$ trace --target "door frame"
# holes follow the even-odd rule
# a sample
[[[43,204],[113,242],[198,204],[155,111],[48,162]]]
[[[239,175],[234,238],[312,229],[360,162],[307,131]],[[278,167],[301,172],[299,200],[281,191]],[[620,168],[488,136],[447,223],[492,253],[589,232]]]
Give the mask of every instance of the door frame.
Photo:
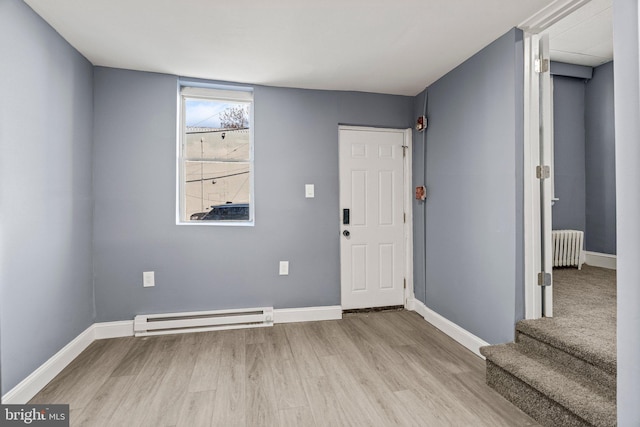
[[[403,144],[404,148],[403,165],[403,208],[405,215],[405,220],[403,230],[403,237],[405,253],[404,268],[404,276],[406,283],[403,300],[405,309],[414,296],[413,277],[413,209],[412,198],[414,193],[412,179],[412,128],[386,128],[346,125],[338,125],[338,151],[339,153],[340,135],[341,130],[367,131],[382,132],[396,131],[403,132],[404,138]],[[338,233],[340,233],[341,211],[339,207],[337,216],[338,222]],[[338,178],[340,182],[340,169],[338,166]],[[342,282],[340,282],[341,298],[342,300]],[[342,271],[342,266],[340,263],[340,268]]]
[[[524,208],[524,279],[525,319],[534,319],[542,317],[542,293],[538,284],[538,273],[542,271],[543,261],[542,257],[541,220],[541,195],[539,181],[536,177],[536,168],[540,163],[540,110],[542,109],[547,122],[552,121],[550,105],[541,106],[539,74],[535,71],[535,59],[539,58],[539,35],[561,19],[582,7],[591,0],[557,0],[522,23],[517,27],[523,31],[524,63]],[[550,238],[546,238],[545,264],[550,266],[551,250]],[[545,299],[552,302],[552,286],[545,288]],[[545,192],[551,194],[551,180],[547,180]],[[550,204],[546,208],[548,215],[547,221],[551,221]],[[552,315],[552,303],[545,314]],[[546,98],[551,99],[553,93],[548,93]],[[550,86],[544,90],[551,91]]]

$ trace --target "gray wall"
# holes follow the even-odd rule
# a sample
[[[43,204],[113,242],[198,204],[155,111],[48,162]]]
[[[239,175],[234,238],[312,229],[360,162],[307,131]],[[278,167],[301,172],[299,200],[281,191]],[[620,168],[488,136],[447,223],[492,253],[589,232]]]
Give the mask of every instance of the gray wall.
[[[614,89],[613,62],[609,62],[594,69],[592,79],[586,84],[585,115],[585,125],[586,133],[585,138],[586,196],[586,229],[585,240],[586,250],[609,254],[616,254],[616,206],[615,157]]]
[[[340,304],[338,161],[338,124],[347,124],[405,128],[412,125],[412,97],[261,87],[255,87],[255,198],[256,218],[254,227],[182,226],[175,225],[176,149],[176,114],[177,78],[173,76],[104,68],[95,68],[94,179],[95,184],[94,263],[97,314],[99,321],[130,319],[142,313],[263,306],[281,308]],[[156,288],[142,288],[142,271],[156,271]],[[290,260],[290,275],[278,276],[279,260]],[[303,186],[308,183],[315,184],[316,198],[305,199]]]
[[[640,119],[640,14],[637,0],[614,0],[613,15],[614,23],[615,91],[616,172],[617,208],[617,366],[617,408],[618,426],[623,427],[640,426],[640,406],[637,401],[640,394],[640,322],[640,288],[638,281],[640,274],[640,223],[640,192],[638,188],[640,181]]]
[[[560,199],[554,203],[552,210],[552,229],[570,229],[586,231],[585,197],[585,80],[555,75],[553,79],[554,92],[553,97],[554,106],[553,110],[554,120],[554,175],[555,197]]]
[[[515,321],[523,317],[523,289],[524,283],[522,265],[523,235],[522,212],[523,183],[522,179],[523,113],[523,56],[522,33],[518,30],[511,30],[428,88],[428,107],[429,125],[426,136],[426,249],[425,258],[416,250],[416,272],[426,261],[426,290],[423,301],[431,309],[489,343],[513,341]],[[420,169],[416,168],[415,185],[421,184]],[[422,295],[417,281],[416,296]],[[421,108],[420,101],[416,100],[419,112]]]
[[[0,254],[0,287],[2,338],[2,391],[4,394],[94,322],[93,307],[91,240],[92,236],[92,66],[20,0],[0,0],[0,8],[0,140],[0,219],[2,226]]]
[[[591,79],[566,77],[558,75],[554,75],[554,136],[555,194],[560,200],[555,203],[553,209],[553,229],[575,229],[585,231],[585,250],[611,254],[616,254],[616,225],[615,150],[613,61],[593,69],[591,73],[578,69],[583,74],[593,74]],[[568,64],[554,63],[557,70],[559,65],[565,65],[569,72],[577,68]]]
[[[589,66],[585,66],[552,61],[550,68],[550,72],[552,76],[557,76],[572,77],[585,80],[586,79],[591,79],[593,74],[593,68]]]

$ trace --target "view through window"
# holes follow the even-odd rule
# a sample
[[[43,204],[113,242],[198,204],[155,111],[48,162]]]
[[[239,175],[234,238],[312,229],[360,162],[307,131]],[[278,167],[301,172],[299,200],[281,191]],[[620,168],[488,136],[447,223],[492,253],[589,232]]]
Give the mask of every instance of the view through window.
[[[251,192],[252,155],[251,150],[251,93],[184,87],[182,91],[182,125],[183,129],[181,141],[181,212],[183,222],[247,222],[252,221]]]

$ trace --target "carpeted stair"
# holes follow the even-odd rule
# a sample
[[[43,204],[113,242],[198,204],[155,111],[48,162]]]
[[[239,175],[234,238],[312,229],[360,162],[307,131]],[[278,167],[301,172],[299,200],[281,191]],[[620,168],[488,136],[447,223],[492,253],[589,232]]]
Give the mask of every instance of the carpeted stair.
[[[554,269],[554,317],[520,321],[516,326],[516,343],[484,347],[480,350],[487,359],[487,383],[544,426],[616,426],[616,271],[584,265],[582,271],[572,268]]]
[[[506,398],[544,426],[616,426],[616,371],[615,348],[583,345],[580,340],[566,340],[566,331],[556,329],[553,319],[523,320],[517,324],[516,342],[484,347],[479,350],[486,357],[487,371],[487,383]]]

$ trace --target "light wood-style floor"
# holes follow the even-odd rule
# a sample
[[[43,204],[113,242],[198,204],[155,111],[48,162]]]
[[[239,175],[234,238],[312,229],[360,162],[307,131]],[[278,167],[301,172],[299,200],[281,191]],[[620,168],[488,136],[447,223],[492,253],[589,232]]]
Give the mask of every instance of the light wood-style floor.
[[[484,384],[484,361],[456,343],[411,311],[347,314],[343,320],[279,325],[273,327],[140,338],[131,337],[96,341],[34,398],[31,403],[70,403],[72,426],[297,426],[535,426],[534,421]]]

